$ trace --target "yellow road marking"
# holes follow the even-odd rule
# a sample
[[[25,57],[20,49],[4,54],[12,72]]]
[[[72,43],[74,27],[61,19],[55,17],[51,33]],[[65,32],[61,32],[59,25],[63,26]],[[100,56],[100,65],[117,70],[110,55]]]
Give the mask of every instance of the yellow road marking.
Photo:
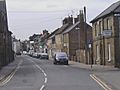
[[[15,74],[18,70],[19,69],[21,64],[22,64],[23,61],[20,61],[15,69],[7,76],[6,76],[0,80],[0,86],[4,86],[6,84],[13,78]]]
[[[93,74],[91,74],[90,77],[94,80],[105,90],[113,90],[109,87],[108,86],[108,85],[101,80]]]

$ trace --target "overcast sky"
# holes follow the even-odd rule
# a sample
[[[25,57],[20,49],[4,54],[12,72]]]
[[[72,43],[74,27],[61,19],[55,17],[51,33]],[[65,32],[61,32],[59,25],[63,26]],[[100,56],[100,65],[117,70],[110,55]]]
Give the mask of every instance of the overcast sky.
[[[51,32],[55,30],[56,28],[60,27],[62,23],[62,19],[67,16],[73,14],[74,16],[77,15],[80,9],[84,9],[83,8],[85,5],[87,8],[87,22],[88,22],[94,18],[99,14],[105,9],[113,3],[119,0],[6,0],[8,13],[8,16],[9,30],[13,32],[13,33],[16,37],[16,38],[24,40],[24,39],[28,39],[29,36],[35,33],[40,33],[45,29],[49,30],[49,32]]]

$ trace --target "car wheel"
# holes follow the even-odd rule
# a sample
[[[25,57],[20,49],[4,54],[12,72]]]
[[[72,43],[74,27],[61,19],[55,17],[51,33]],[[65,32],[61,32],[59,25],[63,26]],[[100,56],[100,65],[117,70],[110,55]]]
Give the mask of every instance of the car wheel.
[[[65,62],[65,65],[68,65],[68,62]]]
[[[56,65],[57,64],[55,61],[52,63]]]

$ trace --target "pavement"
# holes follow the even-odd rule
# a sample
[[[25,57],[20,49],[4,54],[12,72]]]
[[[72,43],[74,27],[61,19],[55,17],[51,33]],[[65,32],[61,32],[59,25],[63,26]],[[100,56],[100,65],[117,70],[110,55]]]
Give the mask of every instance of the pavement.
[[[7,76],[13,72],[13,71],[17,66],[19,62],[19,60],[17,58],[16,60],[12,62],[6,66],[3,67],[0,71],[0,81],[1,81],[7,77]]]
[[[91,69],[91,65],[87,65],[85,64],[72,61],[69,62],[69,63],[72,67],[76,67],[84,69],[91,70],[91,74],[93,74],[97,77],[109,87],[113,90],[120,90],[120,77],[119,79],[120,75],[120,69],[118,68],[114,68],[114,66],[108,66],[96,65],[92,65],[92,67]]]
[[[113,67],[115,66],[106,66],[96,65],[92,65],[92,67],[91,69],[91,65],[88,65],[72,61],[69,61],[69,66],[71,67],[75,67],[85,70],[83,69],[88,70],[89,70],[91,74],[97,75],[95,76],[97,77],[110,87],[112,90],[120,90],[120,85],[119,81],[120,83],[120,77],[119,79],[120,73],[120,69],[116,68]],[[0,81],[10,74],[18,65],[19,63],[19,59],[16,59],[15,61],[11,63],[7,66],[3,67],[0,71]]]

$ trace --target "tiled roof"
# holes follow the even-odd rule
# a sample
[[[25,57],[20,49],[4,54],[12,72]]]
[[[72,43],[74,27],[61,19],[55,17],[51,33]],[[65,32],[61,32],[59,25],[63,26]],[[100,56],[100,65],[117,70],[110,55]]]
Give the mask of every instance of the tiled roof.
[[[69,26],[69,24],[66,24],[64,25],[60,28],[59,29],[56,33],[57,34],[55,35],[60,34],[66,30]]]
[[[60,28],[57,29],[51,33],[48,37],[49,38],[50,38],[54,37],[56,33],[59,29]]]
[[[77,26],[80,27],[78,25],[80,24],[79,20],[78,22],[74,24],[63,32],[63,34],[70,32],[72,30]],[[89,30],[90,27],[92,31],[92,27],[88,24],[86,22],[86,27],[87,29],[85,30]]]
[[[80,24],[79,20],[78,22],[74,24],[66,30],[62,33],[64,34],[65,33],[67,33],[77,26],[79,24]]]
[[[120,10],[116,10],[120,5],[120,1],[119,1],[115,3],[114,3],[106,9],[95,18],[91,21],[91,23],[103,17],[104,16],[105,16],[112,13],[116,13],[120,12]]]

